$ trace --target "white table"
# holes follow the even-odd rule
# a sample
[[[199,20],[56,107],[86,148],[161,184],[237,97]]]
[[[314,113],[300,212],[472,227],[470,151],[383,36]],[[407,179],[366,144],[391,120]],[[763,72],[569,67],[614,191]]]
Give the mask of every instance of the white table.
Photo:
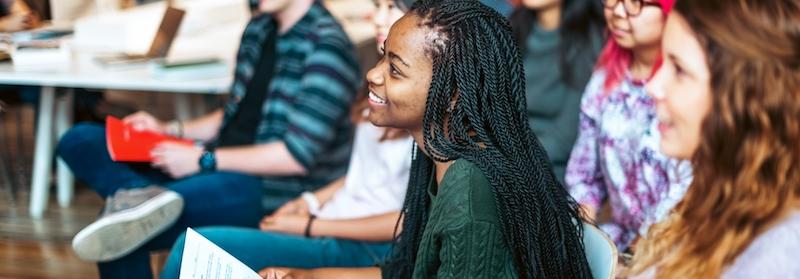
[[[0,84],[11,85],[41,86],[41,94],[39,104],[31,190],[30,213],[34,218],[41,218],[47,205],[54,142],[70,128],[72,119],[72,88],[123,90],[157,92],[205,94],[223,94],[228,91],[232,80],[231,76],[203,79],[176,81],[159,80],[151,75],[145,65],[106,68],[94,62],[90,54],[74,54],[71,64],[62,66],[48,66],[30,70],[16,69],[9,63],[0,63]],[[73,179],[67,166],[59,159],[57,168],[58,182],[58,201],[60,206],[67,207],[71,202],[73,191]],[[176,105],[187,107],[188,100],[185,94],[180,94]],[[61,98],[56,98],[56,88],[67,89]]]

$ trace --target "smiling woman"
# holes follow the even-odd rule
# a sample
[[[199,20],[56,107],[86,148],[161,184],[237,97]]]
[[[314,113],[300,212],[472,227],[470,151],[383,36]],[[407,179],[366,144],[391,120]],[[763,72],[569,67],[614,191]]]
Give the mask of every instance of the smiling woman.
[[[382,59],[367,75],[371,98],[369,119],[376,125],[407,129],[420,147],[413,162],[410,182],[402,212],[401,231],[390,260],[381,269],[383,278],[590,278],[590,273],[583,250],[581,216],[575,203],[556,179],[543,148],[529,128],[525,111],[525,86],[520,55],[507,21],[500,15],[477,1],[418,1],[410,12],[394,25],[386,42]],[[380,278],[379,269],[265,270],[262,274],[270,278]]]
[[[676,13],[669,16],[664,43],[665,64],[648,88],[657,101],[661,129],[665,132],[661,142],[664,152],[672,156],[693,160],[695,178],[684,199],[667,221],[654,227],[642,245],[635,259],[634,272],[646,277],[671,278],[797,278],[800,273],[797,257],[800,245],[800,146],[796,143],[800,137],[800,30],[800,2],[781,0],[679,0],[676,5]]]
[[[418,31],[414,32],[417,22],[410,16],[406,16],[395,24],[395,30],[400,30],[394,36],[390,36],[382,49],[383,57],[375,67],[367,73],[367,77],[369,82],[370,108],[369,120],[376,125],[407,129],[418,129],[425,112],[425,104],[427,96],[427,90],[430,86],[432,71],[432,61],[426,56],[425,48],[419,47],[427,44],[426,32]]]

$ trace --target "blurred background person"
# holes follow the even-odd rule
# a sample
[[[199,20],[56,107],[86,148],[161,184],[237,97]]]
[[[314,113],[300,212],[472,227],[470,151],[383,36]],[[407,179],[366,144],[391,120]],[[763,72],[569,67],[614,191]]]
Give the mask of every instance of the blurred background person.
[[[0,0],[0,32],[15,32],[37,27],[40,23],[40,16],[28,6],[28,4],[21,0]]]
[[[566,166],[578,132],[578,120],[581,96],[592,73],[594,65],[605,41],[603,33],[605,28],[602,5],[596,0],[524,0],[511,16],[511,25],[522,51],[525,72],[527,108],[529,125],[545,148],[558,178],[563,183]]]
[[[566,185],[572,195],[584,208],[590,218],[597,218],[599,211],[607,202],[611,210],[611,220],[599,225],[614,241],[621,252],[628,254],[633,251],[628,249],[640,235],[646,232],[649,225],[660,218],[680,200],[691,179],[691,168],[689,164],[666,156],[660,152],[654,100],[646,92],[644,85],[660,64],[660,50],[664,24],[674,0],[604,0],[606,22],[611,36],[599,59],[597,68],[582,97],[578,138],[572,151],[566,174]]]

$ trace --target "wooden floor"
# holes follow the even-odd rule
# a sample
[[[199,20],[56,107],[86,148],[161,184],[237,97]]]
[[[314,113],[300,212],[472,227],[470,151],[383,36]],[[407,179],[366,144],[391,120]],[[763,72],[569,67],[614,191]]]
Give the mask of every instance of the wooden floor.
[[[37,220],[32,219],[28,210],[31,159],[33,154],[33,108],[29,106],[8,106],[2,115],[0,141],[5,148],[0,153],[1,167],[9,169],[10,180],[0,180],[0,278],[97,278],[97,269],[94,264],[83,262],[76,257],[70,245],[73,235],[96,218],[103,204],[102,200],[90,190],[84,187],[76,187],[75,192],[76,196],[69,208],[60,208],[54,199],[55,193],[51,192],[49,205],[43,219]]]
[[[71,208],[60,208],[52,199],[44,218],[40,220],[31,220],[28,210],[28,197],[27,192],[18,192],[14,202],[6,193],[0,195],[0,243],[0,278],[98,278],[95,264],[83,262],[76,257],[70,246],[71,237],[83,227],[94,220],[102,206],[102,200],[89,190],[82,188],[78,188],[76,197]]]
[[[77,258],[71,248],[71,239],[81,229],[96,219],[103,205],[103,200],[85,186],[77,185],[75,189],[75,197],[70,207],[60,209],[55,200],[55,192],[51,190],[48,208],[42,220],[35,220],[30,217],[28,208],[34,136],[34,108],[30,105],[17,104],[3,107],[0,113],[0,169],[10,169],[10,182],[3,178],[0,170],[0,279],[11,278],[58,278],[67,279],[74,278],[89,279],[98,277],[96,264],[84,262]],[[131,108],[146,109],[153,112],[162,119],[171,119],[175,116],[172,107],[174,94],[162,94],[126,92],[122,93],[106,92],[104,97],[113,103],[122,104]],[[153,260],[154,266],[161,266],[166,255],[156,254]],[[118,116],[126,110],[112,110],[107,113]],[[0,90],[0,94],[13,94]]]
[[[0,147],[7,147],[0,152],[3,167],[9,166],[11,181],[0,180],[0,278],[98,278],[95,264],[83,262],[76,257],[70,246],[71,238],[82,228],[94,220],[100,211],[103,203],[101,199],[89,189],[81,186],[76,187],[75,198],[69,208],[60,208],[54,200],[55,193],[51,191],[48,209],[42,219],[36,221],[30,217],[28,208],[30,172],[33,144],[33,110],[31,106],[15,106],[7,109],[0,116],[2,134],[0,134]]]

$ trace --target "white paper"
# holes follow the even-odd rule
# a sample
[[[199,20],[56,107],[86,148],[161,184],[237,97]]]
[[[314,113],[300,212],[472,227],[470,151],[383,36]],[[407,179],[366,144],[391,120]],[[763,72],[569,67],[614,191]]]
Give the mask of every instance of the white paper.
[[[254,271],[225,251],[192,229],[188,228],[186,234],[185,242],[179,279],[237,279],[241,278],[246,279],[261,279],[261,277]]]

